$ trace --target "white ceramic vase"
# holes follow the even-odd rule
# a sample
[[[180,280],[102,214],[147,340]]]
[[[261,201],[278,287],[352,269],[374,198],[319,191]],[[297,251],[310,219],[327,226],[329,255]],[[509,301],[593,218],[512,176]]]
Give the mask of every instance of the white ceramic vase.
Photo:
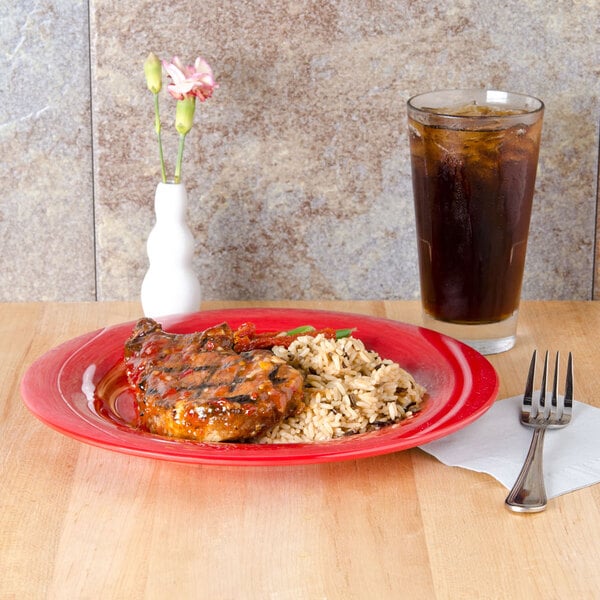
[[[159,182],[155,194],[155,210],[156,222],[147,239],[147,251],[150,264],[142,284],[141,293],[142,306],[145,317],[156,318],[173,314],[189,313],[199,310],[201,298],[201,287],[192,267],[192,260],[194,252],[194,238],[187,224],[187,193],[184,183],[165,183]]]

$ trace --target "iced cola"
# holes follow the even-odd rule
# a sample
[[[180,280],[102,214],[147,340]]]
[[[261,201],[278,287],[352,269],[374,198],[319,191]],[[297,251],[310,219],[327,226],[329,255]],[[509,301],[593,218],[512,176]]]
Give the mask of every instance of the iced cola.
[[[452,91],[421,95],[410,100],[408,107],[410,145],[422,299],[425,313],[436,320],[469,325],[496,323],[515,316],[519,303],[541,134],[543,105],[539,100],[501,92],[472,92]]]

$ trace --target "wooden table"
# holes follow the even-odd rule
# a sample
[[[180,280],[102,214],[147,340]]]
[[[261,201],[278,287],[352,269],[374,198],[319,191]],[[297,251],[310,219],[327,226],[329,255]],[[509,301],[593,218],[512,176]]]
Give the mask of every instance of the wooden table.
[[[503,506],[507,490],[489,476],[443,465],[419,449],[358,461],[287,467],[217,467],[179,464],[126,455],[83,444],[51,430],[32,417],[21,401],[19,383],[26,368],[39,356],[60,342],[102,326],[132,320],[141,315],[138,303],[85,303],[77,304],[0,304],[0,446],[0,598],[183,598],[292,600],[298,599],[487,598],[597,598],[600,593],[600,486],[593,486],[552,500],[546,512],[535,515],[514,515]],[[520,394],[532,348],[575,352],[577,399],[600,407],[597,336],[600,331],[600,302],[523,302],[518,343],[510,352],[489,357],[501,377],[500,398]],[[248,304],[323,308],[366,313],[416,323],[420,322],[417,302],[265,302]],[[240,306],[244,303],[210,303],[205,308]]]

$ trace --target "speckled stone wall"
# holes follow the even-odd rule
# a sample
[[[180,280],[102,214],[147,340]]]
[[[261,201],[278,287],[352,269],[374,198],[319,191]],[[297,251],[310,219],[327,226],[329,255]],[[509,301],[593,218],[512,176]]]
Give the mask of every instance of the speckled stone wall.
[[[1,54],[0,133],[2,192],[0,199],[0,300],[66,299],[136,299],[147,264],[145,241],[153,222],[153,194],[160,173],[153,128],[152,98],[145,86],[141,65],[150,50],[167,59],[176,53],[189,62],[201,53],[212,65],[220,86],[213,98],[197,107],[196,123],[187,140],[183,175],[190,200],[189,220],[197,241],[195,264],[206,299],[386,299],[418,297],[418,284],[405,104],[411,94],[446,87],[486,87],[530,93],[546,101],[546,113],[523,296],[530,298],[593,298],[598,150],[599,36],[600,10],[598,1],[527,0],[498,3],[468,1],[355,0],[176,0],[169,2],[91,0],[88,4],[65,0],[24,0],[2,8]],[[162,97],[166,157],[171,166],[177,150],[172,125],[175,101]]]
[[[0,301],[11,301],[77,299],[92,300],[96,294],[95,273],[91,132],[88,15],[86,5],[68,0],[53,2],[33,0],[1,1],[0,7]]]

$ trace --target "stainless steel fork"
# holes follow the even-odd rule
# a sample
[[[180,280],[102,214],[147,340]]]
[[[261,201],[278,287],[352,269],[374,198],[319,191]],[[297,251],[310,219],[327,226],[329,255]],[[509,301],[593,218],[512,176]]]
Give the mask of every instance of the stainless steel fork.
[[[539,512],[545,509],[547,502],[543,472],[543,450],[544,434],[547,429],[560,428],[565,426],[571,421],[573,393],[573,360],[571,352],[568,357],[564,396],[558,396],[559,353],[556,357],[553,384],[550,406],[546,401],[546,384],[548,368],[548,351],[545,356],[540,395],[534,395],[533,391],[537,352],[534,351],[531,361],[522,404],[520,421],[524,425],[535,429],[528,453],[521,471],[513,487],[505,501],[506,507],[517,512]]]

